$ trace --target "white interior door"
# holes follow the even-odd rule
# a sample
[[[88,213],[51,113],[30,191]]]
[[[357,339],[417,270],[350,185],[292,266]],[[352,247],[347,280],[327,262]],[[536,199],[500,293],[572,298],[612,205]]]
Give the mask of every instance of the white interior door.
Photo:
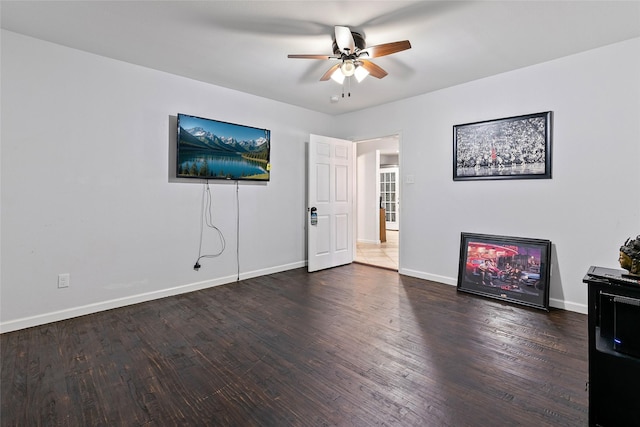
[[[310,272],[347,264],[353,262],[353,186],[353,143],[350,141],[315,135],[311,134],[310,139],[308,157],[308,195],[309,203],[307,215],[308,253],[308,271]]]
[[[399,230],[399,193],[398,168],[384,168],[380,170],[380,195],[382,206],[385,210],[385,217],[386,229],[391,230]]]

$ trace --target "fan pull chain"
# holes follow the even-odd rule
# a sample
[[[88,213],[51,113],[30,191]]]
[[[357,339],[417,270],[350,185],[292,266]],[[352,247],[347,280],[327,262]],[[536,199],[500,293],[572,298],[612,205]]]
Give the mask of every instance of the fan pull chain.
[[[351,77],[347,77],[346,80],[346,81],[349,86],[347,96],[350,97],[351,95],[350,91],[350,87]],[[345,96],[345,92],[344,88],[345,84],[343,82],[342,89],[342,98],[346,97]]]

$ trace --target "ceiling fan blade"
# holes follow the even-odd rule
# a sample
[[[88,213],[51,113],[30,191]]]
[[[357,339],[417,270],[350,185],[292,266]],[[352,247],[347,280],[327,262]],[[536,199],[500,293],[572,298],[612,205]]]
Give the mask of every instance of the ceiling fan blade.
[[[391,54],[405,50],[410,49],[412,44],[407,40],[403,40],[405,41],[400,41],[373,46],[362,50],[359,55],[368,55],[369,58],[373,58],[385,56]]]
[[[360,60],[360,65],[368,71],[370,75],[376,78],[380,79],[386,76],[388,73],[383,69],[377,65],[369,61],[364,60]]]
[[[304,54],[290,54],[289,53],[288,58],[303,59],[308,59],[329,60],[335,60],[340,59],[340,57],[333,55],[326,55]]]
[[[330,79],[332,74],[341,66],[341,63],[338,63],[333,66],[321,77],[320,81],[326,81]]]
[[[353,53],[356,47],[354,39],[350,29],[348,27],[340,26],[335,26],[335,40],[341,52],[349,51],[347,53]]]

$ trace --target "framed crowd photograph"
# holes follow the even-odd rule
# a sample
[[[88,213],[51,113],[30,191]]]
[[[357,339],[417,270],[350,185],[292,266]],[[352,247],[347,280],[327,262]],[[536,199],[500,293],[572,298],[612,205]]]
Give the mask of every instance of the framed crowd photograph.
[[[552,111],[453,126],[453,181],[472,180],[521,179],[551,179]]]
[[[457,286],[457,291],[471,293],[549,311],[549,291],[551,244],[549,240],[479,234],[467,233],[461,233],[459,268]]]

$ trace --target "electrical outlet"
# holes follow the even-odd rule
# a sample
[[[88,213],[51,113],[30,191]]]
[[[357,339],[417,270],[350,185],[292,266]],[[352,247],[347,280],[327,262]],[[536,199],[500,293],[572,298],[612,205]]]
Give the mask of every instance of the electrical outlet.
[[[70,283],[70,275],[69,273],[65,273],[63,274],[59,274],[58,277],[58,288],[65,288],[69,287]]]

